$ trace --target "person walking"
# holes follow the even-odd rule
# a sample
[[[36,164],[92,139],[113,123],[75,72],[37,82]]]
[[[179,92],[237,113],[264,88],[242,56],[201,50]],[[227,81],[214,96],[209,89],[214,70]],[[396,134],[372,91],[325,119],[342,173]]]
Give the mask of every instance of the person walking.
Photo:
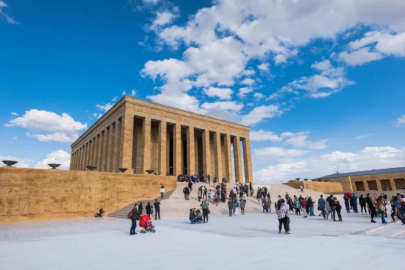
[[[333,198],[333,195],[330,195],[330,198],[329,196],[327,202],[328,202],[331,209],[332,215],[331,220],[334,221],[335,221],[336,217],[336,209]]]
[[[141,216],[143,213],[143,205],[141,201],[138,207],[138,209]]]
[[[355,194],[353,194],[350,200],[351,202],[351,203],[353,210],[354,213],[358,213],[358,209],[357,196],[356,198]]]
[[[146,207],[145,208],[147,214],[150,218],[150,216],[152,212],[152,207],[150,203],[151,202],[148,202]]]
[[[307,207],[309,207],[310,216],[315,216],[314,213],[314,204],[311,197],[309,197],[307,201]]]
[[[203,194],[203,198],[204,200],[204,196],[206,200],[207,198],[207,189],[204,185]]]
[[[323,195],[320,195],[320,198],[318,200],[318,210],[321,211],[321,214],[325,220],[325,214],[326,216],[325,209],[325,200],[323,199]]]
[[[376,210],[373,203],[370,193],[368,193],[366,199],[365,197],[366,202],[371,214],[371,223],[376,223],[376,221],[374,221],[374,217],[375,217]]]
[[[266,213],[264,212],[268,213],[269,211],[269,205],[267,200],[265,199],[263,199],[262,202],[263,209],[263,213]]]
[[[208,192],[208,202],[211,202],[211,188]]]
[[[140,219],[140,215],[138,207],[138,204],[135,204],[133,209],[131,211],[128,216],[131,220],[131,222],[130,235],[136,235],[137,233],[135,232],[137,221],[138,220]]]
[[[336,211],[338,215],[338,217],[340,222],[342,221],[341,212],[342,207],[341,206],[339,202],[335,196],[334,198],[333,198]],[[336,221],[336,219],[333,220]]]
[[[241,214],[244,215],[245,215],[245,211],[244,211],[246,204],[246,200],[245,202],[244,197],[241,197],[239,205],[241,210]]]
[[[395,216],[399,215],[398,214],[398,210],[396,206],[395,205],[395,201],[397,200],[397,196],[393,196],[391,202],[390,200],[391,208],[391,215],[392,221],[390,222],[396,222]]]
[[[237,217],[238,213],[239,203],[236,199],[234,205],[234,213]]]
[[[296,215],[300,215],[300,210],[301,206],[300,203],[297,198],[295,198],[294,205],[295,210],[296,214]]]
[[[309,217],[307,215],[307,210],[306,212],[307,206],[307,201],[304,199],[303,199],[300,204],[301,207],[304,214],[304,218],[305,218]]]
[[[160,189],[161,197],[161,199],[163,199],[165,191],[163,184]]]
[[[344,200],[345,205],[347,213],[350,213],[349,199],[350,198],[346,196],[346,193],[343,198]]]
[[[204,223],[208,222],[209,208],[209,204],[206,200],[201,204],[203,216],[203,223]]]
[[[188,188],[190,189],[190,193],[192,191],[192,187],[193,185],[192,181],[189,181],[188,186]]]
[[[154,205],[155,211],[155,220],[159,219],[160,221],[160,201],[159,203],[158,199],[155,199]]]
[[[378,208],[378,210],[381,216],[382,222],[382,224],[386,224],[387,222],[385,220],[385,213],[386,209],[383,197],[381,196],[379,196],[377,200]]]
[[[301,192],[303,192],[303,186],[302,185],[300,186]]]
[[[189,200],[189,197],[190,191],[189,187],[186,186],[183,190],[184,196],[185,196],[185,200]]]
[[[367,214],[366,204],[366,200],[363,196],[362,193],[359,198],[359,202],[361,209],[361,214],[363,214],[363,208],[364,210],[364,214]]]
[[[201,202],[202,195],[203,191],[202,190],[202,186],[199,188],[198,189],[197,193],[198,191],[198,201]]]
[[[333,220],[333,213],[330,206],[329,200],[326,200],[325,204],[325,208],[327,212],[326,214],[326,218],[327,220],[329,219],[329,215],[331,216],[331,220]]]
[[[257,204],[259,205],[261,202],[261,198],[262,198],[260,190],[260,188],[258,188],[256,196],[257,198]]]
[[[232,216],[234,205],[234,204],[231,198],[229,198],[228,203],[229,212],[229,216]]]
[[[284,206],[284,204],[285,202],[283,198],[282,200],[278,201],[276,209],[276,212],[279,223],[279,234],[281,234],[282,227],[284,226],[284,230],[286,234],[290,234],[289,230],[289,226],[287,224],[287,219],[286,221],[287,215],[288,217],[287,211]]]

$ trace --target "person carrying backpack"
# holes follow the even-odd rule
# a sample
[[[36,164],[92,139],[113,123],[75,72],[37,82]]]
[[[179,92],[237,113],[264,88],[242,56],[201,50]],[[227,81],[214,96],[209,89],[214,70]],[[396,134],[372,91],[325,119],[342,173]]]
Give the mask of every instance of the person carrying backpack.
[[[128,219],[131,219],[132,225],[131,223],[130,235],[136,235],[137,233],[135,232],[137,221],[138,220],[140,219],[140,213],[138,209],[138,204],[135,204],[133,209],[128,213]]]

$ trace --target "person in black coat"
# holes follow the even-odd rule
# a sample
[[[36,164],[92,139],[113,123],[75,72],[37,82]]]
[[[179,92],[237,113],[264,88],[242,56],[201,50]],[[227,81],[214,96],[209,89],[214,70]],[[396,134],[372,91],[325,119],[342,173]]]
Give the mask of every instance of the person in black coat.
[[[375,214],[376,212],[376,208],[375,208],[371,198],[370,197],[370,193],[368,193],[366,198],[365,199],[368,206],[370,210],[371,214],[371,223],[376,223],[376,221],[374,221]]]
[[[364,214],[367,214],[366,205],[366,199],[362,196],[364,195],[360,195],[359,202],[361,208],[361,212],[363,215],[363,207],[364,209]]]

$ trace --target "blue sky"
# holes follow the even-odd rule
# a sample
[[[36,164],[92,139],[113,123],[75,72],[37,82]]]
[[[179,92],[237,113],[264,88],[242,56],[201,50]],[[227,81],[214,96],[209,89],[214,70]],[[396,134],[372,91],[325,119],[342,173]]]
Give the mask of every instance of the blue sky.
[[[128,95],[252,126],[252,150],[255,182],[281,182],[298,177],[311,178],[339,171],[405,166],[405,83],[403,79],[405,75],[405,3],[400,0],[374,0],[372,4],[366,0],[258,1],[249,0],[187,1],[147,0],[115,1],[6,1],[0,0],[0,31],[3,37],[0,47],[0,89],[2,96],[0,110],[0,157],[18,159],[21,166],[44,167],[50,162],[61,162],[64,169],[69,165],[70,144],[102,115],[124,92]]]

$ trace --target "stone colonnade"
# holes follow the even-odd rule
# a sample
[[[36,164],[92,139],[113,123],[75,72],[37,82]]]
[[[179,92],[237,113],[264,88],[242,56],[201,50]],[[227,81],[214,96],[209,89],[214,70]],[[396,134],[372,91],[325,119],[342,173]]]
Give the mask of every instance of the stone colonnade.
[[[126,115],[125,122],[125,130],[123,138],[123,147],[122,166],[132,170],[137,174],[145,174],[147,170],[154,170],[155,174],[184,175],[210,175],[211,182],[215,176],[220,180],[224,178],[230,181],[236,180],[240,181],[253,182],[250,144],[249,137],[205,127],[201,125],[195,125],[183,122],[158,117]]]
[[[155,174],[184,175],[210,175],[211,182],[215,176],[220,180],[224,178],[231,182],[235,180],[249,182],[253,182],[250,142],[248,132],[243,135],[233,132],[204,127],[202,123],[198,125],[156,117],[126,114],[120,117],[108,126],[93,135],[84,142],[72,153],[70,170],[86,170],[86,166],[96,166],[99,172],[118,172],[118,168],[128,168],[127,173],[146,174],[146,170],[154,170]]]
[[[76,170],[81,171],[86,170],[86,166],[95,166],[99,172],[117,172],[120,165],[123,128],[122,123],[122,117],[121,117],[94,136],[90,138],[79,147],[76,151],[72,153],[71,157],[70,170]]]

